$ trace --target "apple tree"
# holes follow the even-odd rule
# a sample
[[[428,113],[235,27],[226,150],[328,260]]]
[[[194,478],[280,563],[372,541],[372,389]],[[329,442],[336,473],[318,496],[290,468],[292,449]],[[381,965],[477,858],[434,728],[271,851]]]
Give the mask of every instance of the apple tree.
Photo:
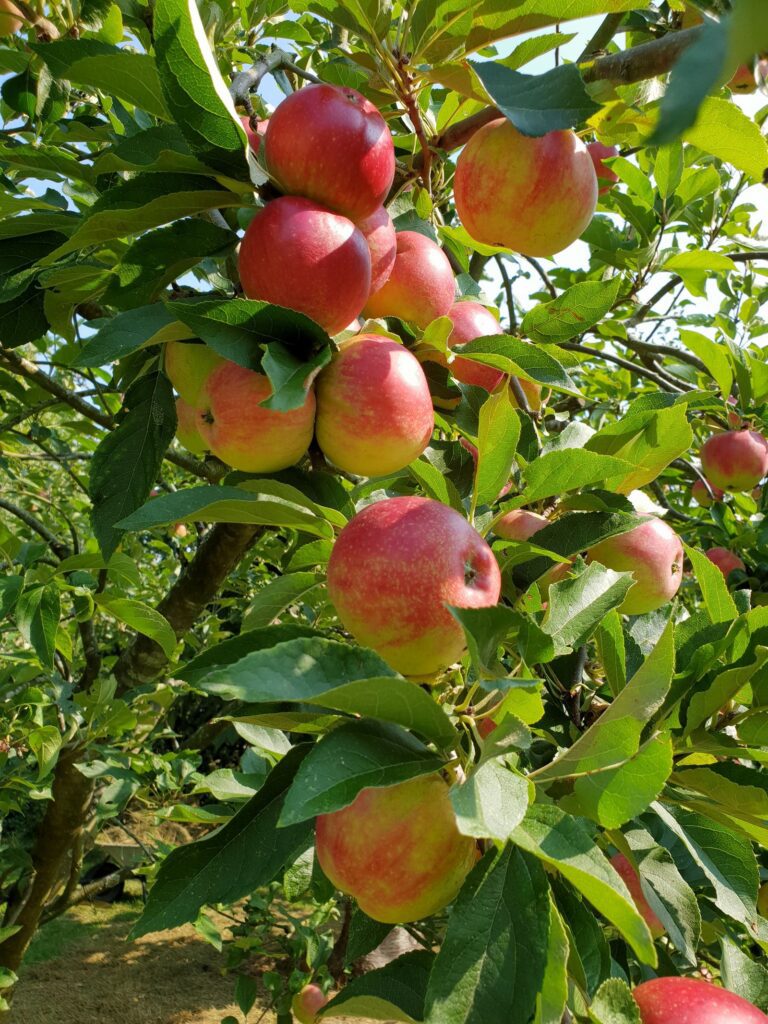
[[[136,809],[188,826],[188,843],[141,842],[148,897],[133,937],[191,923],[226,950],[244,1020],[259,998],[283,1022],[340,1016],[431,1024],[755,1024],[768,1019],[768,602],[766,297],[764,84],[768,74],[768,13],[762,0],[234,0],[0,1],[0,473],[0,1017],[38,927],[129,874],[127,868],[93,882],[84,870],[105,825],[128,830]],[[287,970],[264,972],[262,993],[249,970],[279,918]]]

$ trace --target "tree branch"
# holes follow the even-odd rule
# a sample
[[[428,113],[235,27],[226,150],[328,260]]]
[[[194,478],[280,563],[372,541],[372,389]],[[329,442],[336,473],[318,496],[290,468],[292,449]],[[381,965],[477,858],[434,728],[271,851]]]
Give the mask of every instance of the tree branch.
[[[557,292],[555,286],[544,269],[538,261],[532,257],[521,255],[521,258],[527,262],[534,269],[541,279],[545,287],[553,299],[557,297]]]
[[[652,371],[638,366],[637,364],[618,356],[588,347],[580,343],[564,342],[559,347],[572,351],[580,352],[587,355],[613,363],[655,383],[663,390],[669,392],[673,390],[668,381]]]
[[[4,498],[0,498],[0,509],[3,509],[23,523],[46,542],[57,557],[64,560],[70,553],[69,548],[62,542],[39,520],[29,512]]]
[[[625,12],[607,15],[585,47],[578,59],[578,63],[584,63],[588,58],[601,52],[611,41],[618,30],[625,16]]]
[[[230,86],[230,94],[234,103],[245,108],[250,116],[253,111],[250,95],[258,89],[261,82],[266,75],[280,69],[289,71],[311,82],[316,83],[320,81],[316,76],[295,64],[291,59],[291,55],[278,48],[274,48],[271,52],[257,60],[252,67],[235,75]]]

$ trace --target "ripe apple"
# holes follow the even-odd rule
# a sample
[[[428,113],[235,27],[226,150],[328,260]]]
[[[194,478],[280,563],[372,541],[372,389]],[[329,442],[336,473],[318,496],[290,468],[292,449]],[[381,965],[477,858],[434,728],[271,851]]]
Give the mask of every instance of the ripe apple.
[[[707,508],[711,506],[714,502],[718,502],[722,501],[724,497],[724,493],[721,489],[710,484],[711,491],[714,497],[711,497],[703,481],[699,479],[693,485],[691,491],[692,496],[700,506]]]
[[[476,722],[478,734],[484,739],[488,737],[497,728],[497,724],[492,718],[483,718]]]
[[[342,622],[361,644],[372,648],[404,675],[431,676],[456,661],[465,652],[464,632],[445,605],[467,608],[485,607],[497,604],[501,585],[500,570],[490,547],[460,513],[434,500],[410,496],[385,499],[363,509],[342,530],[336,542],[328,566],[328,592]]]
[[[633,995],[639,1007],[643,1024],[768,1024],[768,1017],[751,1004],[736,994],[702,980],[672,976],[658,978],[645,982],[634,989]]]
[[[243,289],[249,298],[260,299],[305,313],[332,334],[338,333],[360,313],[370,291],[371,261],[366,239],[350,220],[309,200],[294,196],[285,196],[272,201],[254,217],[247,229],[240,248],[239,267]]]
[[[291,1004],[292,1012],[299,1024],[315,1024],[318,1012],[329,1002],[329,998],[325,995],[320,987],[314,984],[306,984],[294,997]]]
[[[256,120],[256,130],[251,125],[250,118],[242,115],[240,119],[246,134],[251,150],[256,154],[258,153],[268,124],[268,120]]]
[[[386,209],[382,205],[372,215],[358,223],[358,227],[365,237],[369,249],[371,261],[371,280],[370,289],[371,293],[378,291],[389,279],[395,262],[397,247],[397,239],[394,224]]]
[[[737,569],[742,571],[746,571],[746,567],[742,560],[736,555],[724,547],[712,547],[705,552],[706,557],[720,570],[726,580],[733,571]]]
[[[253,473],[271,473],[291,466],[305,454],[312,439],[315,413],[315,397],[313,391],[308,392],[304,403],[300,408],[285,412],[265,408],[259,404],[272,394],[272,387],[267,377],[226,360],[211,375],[205,385],[201,397],[203,412],[199,429],[204,442],[213,454],[235,469]]]
[[[706,477],[711,484],[725,491],[751,491],[768,472],[768,442],[759,432],[746,430],[721,432],[710,437],[703,445],[700,453],[702,468]]]
[[[364,315],[372,318],[395,316],[414,323],[422,329],[439,316],[447,315],[453,303],[455,291],[454,277],[449,261],[438,245],[420,232],[404,231],[396,233],[397,255],[389,278],[379,290],[371,294],[363,310]]]
[[[638,873],[629,860],[622,853],[618,853],[611,858],[611,863],[614,869],[620,876],[626,885],[638,911],[645,921],[654,938],[658,938],[666,933],[666,929],[649,904],[644,894]]]
[[[458,157],[454,182],[455,205],[461,222],[475,241],[504,247],[529,256],[551,256],[563,250],[578,238],[587,227],[596,209],[598,185],[595,167],[584,143],[571,130],[555,131],[538,138],[523,136],[507,119],[499,119],[486,125],[473,135]]]
[[[375,920],[387,923],[403,923],[422,919],[439,911],[453,900],[477,857],[476,840],[459,834],[447,785],[439,774],[430,774],[385,788],[369,788],[361,791],[351,805],[316,819],[316,853],[323,871],[337,888],[355,898],[363,912]]]
[[[752,66],[747,64],[742,64],[737,69],[732,77],[728,82],[726,86],[731,92],[742,94],[751,94],[757,91],[757,81]]]
[[[188,528],[184,523],[180,522],[173,525],[172,530],[171,531],[174,537],[181,539],[187,538],[188,532]]]
[[[320,374],[317,384],[317,441],[326,458],[340,468],[357,476],[379,476],[402,469],[419,456],[429,443],[434,427],[434,413],[428,384],[420,363],[403,345],[388,338],[372,334],[361,334],[345,341],[329,366]]]
[[[17,33],[21,28],[24,22],[17,7],[9,0],[0,0],[0,37],[7,36]]]
[[[447,347],[452,348],[478,338],[502,334],[503,332],[498,322],[491,312],[479,302],[473,301],[456,302],[446,314],[454,326],[447,340]],[[480,387],[491,393],[504,377],[503,372],[495,368],[457,356],[451,364],[451,372],[456,379],[464,383]]]
[[[682,579],[683,557],[682,543],[677,535],[663,520],[654,517],[625,533],[604,540],[593,546],[587,553],[589,562],[597,562],[614,571],[631,571],[636,581],[618,610],[629,615],[638,615],[656,610],[672,599],[678,590]]]
[[[593,162],[598,181],[598,194],[603,195],[609,192],[614,184],[620,180],[618,175],[608,166],[603,161],[617,156],[620,150],[615,146],[608,146],[598,141],[593,141],[587,145],[587,150]]]
[[[209,450],[200,432],[203,414],[201,410],[186,402],[180,396],[176,401],[177,426],[176,436],[180,444],[194,455],[203,455]]]
[[[519,541],[526,541],[550,522],[545,516],[523,509],[519,509],[507,513],[497,521],[493,528],[494,533],[503,539]]]
[[[282,101],[270,118],[264,141],[265,162],[269,171],[283,192],[307,197],[357,220],[370,216],[385,200],[393,183],[395,167],[394,147],[390,130],[376,107],[355,89],[316,83],[300,89]]]
[[[224,358],[205,345],[173,341],[166,344],[164,355],[164,366],[166,374],[180,397],[189,405],[199,406],[200,398],[205,383],[215,368],[224,362]]]

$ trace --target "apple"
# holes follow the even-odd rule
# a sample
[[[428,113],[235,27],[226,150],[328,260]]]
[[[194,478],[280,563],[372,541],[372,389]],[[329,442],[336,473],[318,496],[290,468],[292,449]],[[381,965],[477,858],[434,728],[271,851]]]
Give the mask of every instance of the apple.
[[[598,141],[593,141],[587,145],[587,150],[593,162],[598,181],[598,194],[603,195],[608,193],[616,182],[620,180],[618,175],[603,161],[618,156],[620,150],[615,146],[608,146]]]
[[[768,882],[764,882],[761,886],[759,890],[757,902],[757,909],[759,914],[764,917],[768,917]]]
[[[259,152],[264,135],[268,124],[268,120],[257,120],[255,129],[251,126],[251,122],[249,116],[241,116],[240,119],[247,137],[248,143],[255,155]]]
[[[519,541],[526,541],[545,526],[549,524],[549,520],[543,516],[525,509],[519,509],[507,513],[497,521],[493,528],[494,533],[503,539]]]
[[[429,387],[421,364],[402,344],[376,334],[360,334],[344,342],[330,364],[318,377],[316,431],[318,444],[328,460],[346,472],[359,476],[379,476],[401,470],[419,456],[428,445],[434,428],[434,415]]]
[[[711,497],[703,481],[699,479],[693,485],[691,491],[692,496],[700,506],[707,508],[711,506],[714,502],[718,502],[722,501],[724,497],[724,493],[721,489],[710,484],[710,488],[714,497]]]
[[[19,10],[10,0],[0,0],[0,37],[7,36],[17,33],[21,28],[24,22]]]
[[[404,923],[426,918],[443,908],[453,900],[477,858],[476,840],[459,834],[447,785],[439,774],[430,774],[384,788],[368,788],[361,791],[348,807],[316,818],[316,854],[323,871],[336,887],[356,899],[362,911],[375,920],[387,923]]]
[[[332,334],[338,333],[360,314],[370,291],[371,261],[365,238],[349,219],[301,197],[284,196],[269,203],[254,217],[247,229],[240,248],[239,265],[240,277],[246,296],[303,312]]]
[[[296,91],[282,101],[270,118],[264,140],[264,152],[267,169],[283,192],[304,196],[340,212],[355,220],[370,216],[385,201],[394,180],[395,164],[394,146],[389,128],[376,107],[355,89],[324,84],[313,84]]]
[[[643,983],[634,989],[633,995],[639,1007],[643,1024],[768,1024],[768,1017],[751,1004],[736,994],[703,980],[671,976],[658,978]]]
[[[703,24],[703,16],[697,9],[689,5],[688,5],[683,13],[681,27],[685,29],[691,28]]]
[[[176,401],[177,426],[176,436],[180,444],[194,455],[203,455],[209,450],[200,432],[203,414],[201,410],[183,400],[180,396]]]
[[[394,224],[386,209],[382,205],[370,217],[358,222],[357,226],[365,237],[369,250],[371,261],[371,280],[370,289],[371,293],[379,290],[389,279],[395,262],[397,247],[397,239]]]
[[[537,411],[541,409],[543,403],[541,395],[543,390],[540,385],[522,378],[511,378],[517,379],[519,384],[526,399],[529,409],[533,411]],[[520,407],[514,392],[511,388],[510,393],[511,401],[515,408]]]
[[[447,340],[447,347],[452,348],[478,338],[502,334],[503,332],[499,323],[490,311],[480,303],[475,301],[456,302],[446,314],[454,326]],[[483,388],[489,392],[493,391],[503,378],[505,373],[495,368],[457,356],[451,364],[451,371],[454,377],[461,382]]]
[[[752,66],[747,64],[742,64],[737,69],[732,77],[728,82],[726,86],[731,92],[742,94],[750,94],[756,92],[757,88],[757,81]]]
[[[454,276],[447,257],[436,243],[420,232],[405,231],[396,233],[397,254],[390,276],[381,288],[371,294],[363,310],[364,316],[373,318],[396,316],[403,320],[412,322],[422,329],[438,317],[447,315],[453,304],[455,292]]]
[[[743,423],[742,419],[737,410],[736,411],[737,400],[735,396],[730,396],[727,400],[727,404],[730,408],[728,409],[727,416],[728,425],[734,430],[738,430],[742,427]]]
[[[174,388],[185,403],[194,406],[199,406],[201,394],[206,381],[214,369],[224,362],[224,358],[205,345],[173,341],[166,344],[164,355],[164,369]]]
[[[574,242],[588,226],[596,209],[598,185],[594,164],[584,143],[570,130],[556,131],[534,138],[523,135],[507,119],[499,119],[484,126],[472,136],[458,158],[454,182],[455,205],[460,220],[473,239],[484,244],[501,246],[529,256],[553,256]]]
[[[340,531],[328,565],[328,592],[342,622],[361,644],[373,648],[395,669],[409,676],[431,676],[452,664],[465,652],[464,632],[445,605],[467,608],[486,607],[497,604],[501,585],[500,569],[488,544],[460,513],[432,499],[409,496],[384,499],[363,509]]]
[[[186,538],[188,534],[188,528],[184,523],[180,522],[173,525],[172,530],[172,535],[177,538],[182,539]]]
[[[710,483],[724,491],[751,491],[768,472],[768,442],[759,432],[746,430],[721,432],[710,437],[703,445],[700,453],[702,468],[707,479]]]
[[[651,907],[644,895],[639,874],[629,860],[622,853],[617,853],[611,859],[611,863],[614,869],[621,877],[628,889],[638,911],[645,921],[654,938],[658,938],[666,933],[666,929]]]
[[[253,473],[272,473],[295,464],[306,452],[312,439],[315,413],[315,395],[310,389],[302,406],[286,412],[269,409],[259,404],[272,394],[272,387],[267,377],[226,360],[208,378],[201,396],[203,408],[199,430],[204,442],[212,453],[235,469]]]
[[[478,720],[476,724],[477,730],[482,739],[486,739],[497,727],[497,723],[491,718],[485,718]]]
[[[746,567],[742,560],[736,555],[724,547],[712,547],[705,552],[706,557],[720,570],[726,580],[733,571],[737,569],[742,571],[746,571]]]
[[[291,1004],[291,1010],[299,1024],[315,1024],[318,1012],[328,1003],[329,999],[317,984],[306,984],[294,997]]]
[[[597,562],[614,571],[631,571],[635,582],[618,610],[629,615],[639,615],[656,610],[672,599],[678,590],[682,579],[683,557],[682,543],[676,533],[661,519],[653,517],[628,532],[603,540],[587,551],[588,562]]]

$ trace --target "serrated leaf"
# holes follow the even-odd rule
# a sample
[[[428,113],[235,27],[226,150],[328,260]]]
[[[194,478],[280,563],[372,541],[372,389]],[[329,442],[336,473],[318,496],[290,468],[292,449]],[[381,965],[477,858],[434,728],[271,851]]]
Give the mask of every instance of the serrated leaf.
[[[243,629],[251,630],[267,627],[290,606],[294,605],[320,585],[321,581],[314,572],[295,572],[269,579],[255,594],[243,615]]]
[[[400,956],[383,967],[353,978],[346,984],[339,994],[320,1011],[319,1018],[342,1016],[364,1017],[369,1019],[388,1022],[397,1021],[406,1024],[417,1024],[424,1020],[424,1005],[428,980],[434,960],[434,954],[426,950],[417,950]]]
[[[768,970],[762,963],[754,961],[730,938],[724,936],[721,940],[722,956],[720,966],[724,986],[764,1012],[768,1009]]]
[[[489,838],[501,843],[506,843],[513,831],[524,817],[529,801],[529,785],[524,777],[514,772],[498,759],[489,759],[475,768],[464,782],[451,788],[450,795],[459,830],[462,834],[482,838]]]
[[[38,780],[43,779],[50,772],[57,762],[62,743],[62,736],[58,728],[51,726],[42,726],[30,731],[27,736],[26,740],[37,761],[38,775]]]
[[[569,943],[564,925],[553,898],[550,893],[549,924],[547,955],[545,971],[537,998],[535,1024],[561,1024],[562,1018],[568,995],[568,977],[567,966],[569,954]]]
[[[730,622],[737,617],[737,610],[722,572],[701,551],[684,544],[686,553],[691,563],[704,600],[704,604],[711,623]]]
[[[768,140],[763,136],[757,123],[732,102],[709,96],[700,107],[695,126],[684,133],[684,140],[745,173],[757,182],[762,180],[764,170],[768,165]]]
[[[528,75],[513,70],[498,62],[472,63],[473,69],[498,108],[519,131],[528,136],[542,136],[551,131],[570,128],[586,120],[599,110],[600,106],[589,96],[576,64],[563,64],[540,75]]]
[[[528,464],[523,474],[527,484],[522,496],[526,504],[583,487],[599,484],[613,477],[625,476],[634,470],[634,464],[625,460],[583,449],[575,456],[572,450],[550,451]]]
[[[557,655],[568,653],[588,640],[607,613],[620,606],[634,581],[631,573],[617,573],[593,562],[574,579],[553,584],[549,589],[547,613],[541,627],[546,634],[552,637]]]
[[[479,412],[477,446],[478,452],[471,510],[473,515],[477,506],[493,503],[508,481],[511,473],[521,429],[521,424],[508,387],[504,387],[488,397]]]
[[[594,1024],[642,1024],[639,1009],[626,982],[619,978],[612,978],[605,981],[599,988],[589,1009],[589,1015]]]
[[[32,646],[42,666],[50,671],[54,668],[55,643],[61,611],[59,589],[54,583],[43,586],[36,586],[24,591],[18,599],[15,610],[16,624],[24,640]]]
[[[90,367],[99,367],[122,358],[143,347],[169,341],[186,339],[192,336],[190,330],[176,320],[160,302],[122,312],[106,323],[87,342],[73,361],[73,366]]]
[[[175,651],[176,643],[176,636],[167,619],[155,609],[145,603],[135,599],[117,597],[106,594],[96,595],[96,603],[117,619],[138,632],[153,639],[162,649],[166,657],[170,659]]]
[[[553,389],[576,395],[580,392],[563,367],[552,355],[542,349],[520,339],[505,335],[495,335],[484,338],[479,338],[453,348],[454,354],[482,363]]]
[[[608,281],[585,281],[571,286],[552,301],[537,305],[526,314],[521,325],[522,332],[534,342],[563,342],[582,333],[601,321],[615,304],[621,279],[616,277]]]

